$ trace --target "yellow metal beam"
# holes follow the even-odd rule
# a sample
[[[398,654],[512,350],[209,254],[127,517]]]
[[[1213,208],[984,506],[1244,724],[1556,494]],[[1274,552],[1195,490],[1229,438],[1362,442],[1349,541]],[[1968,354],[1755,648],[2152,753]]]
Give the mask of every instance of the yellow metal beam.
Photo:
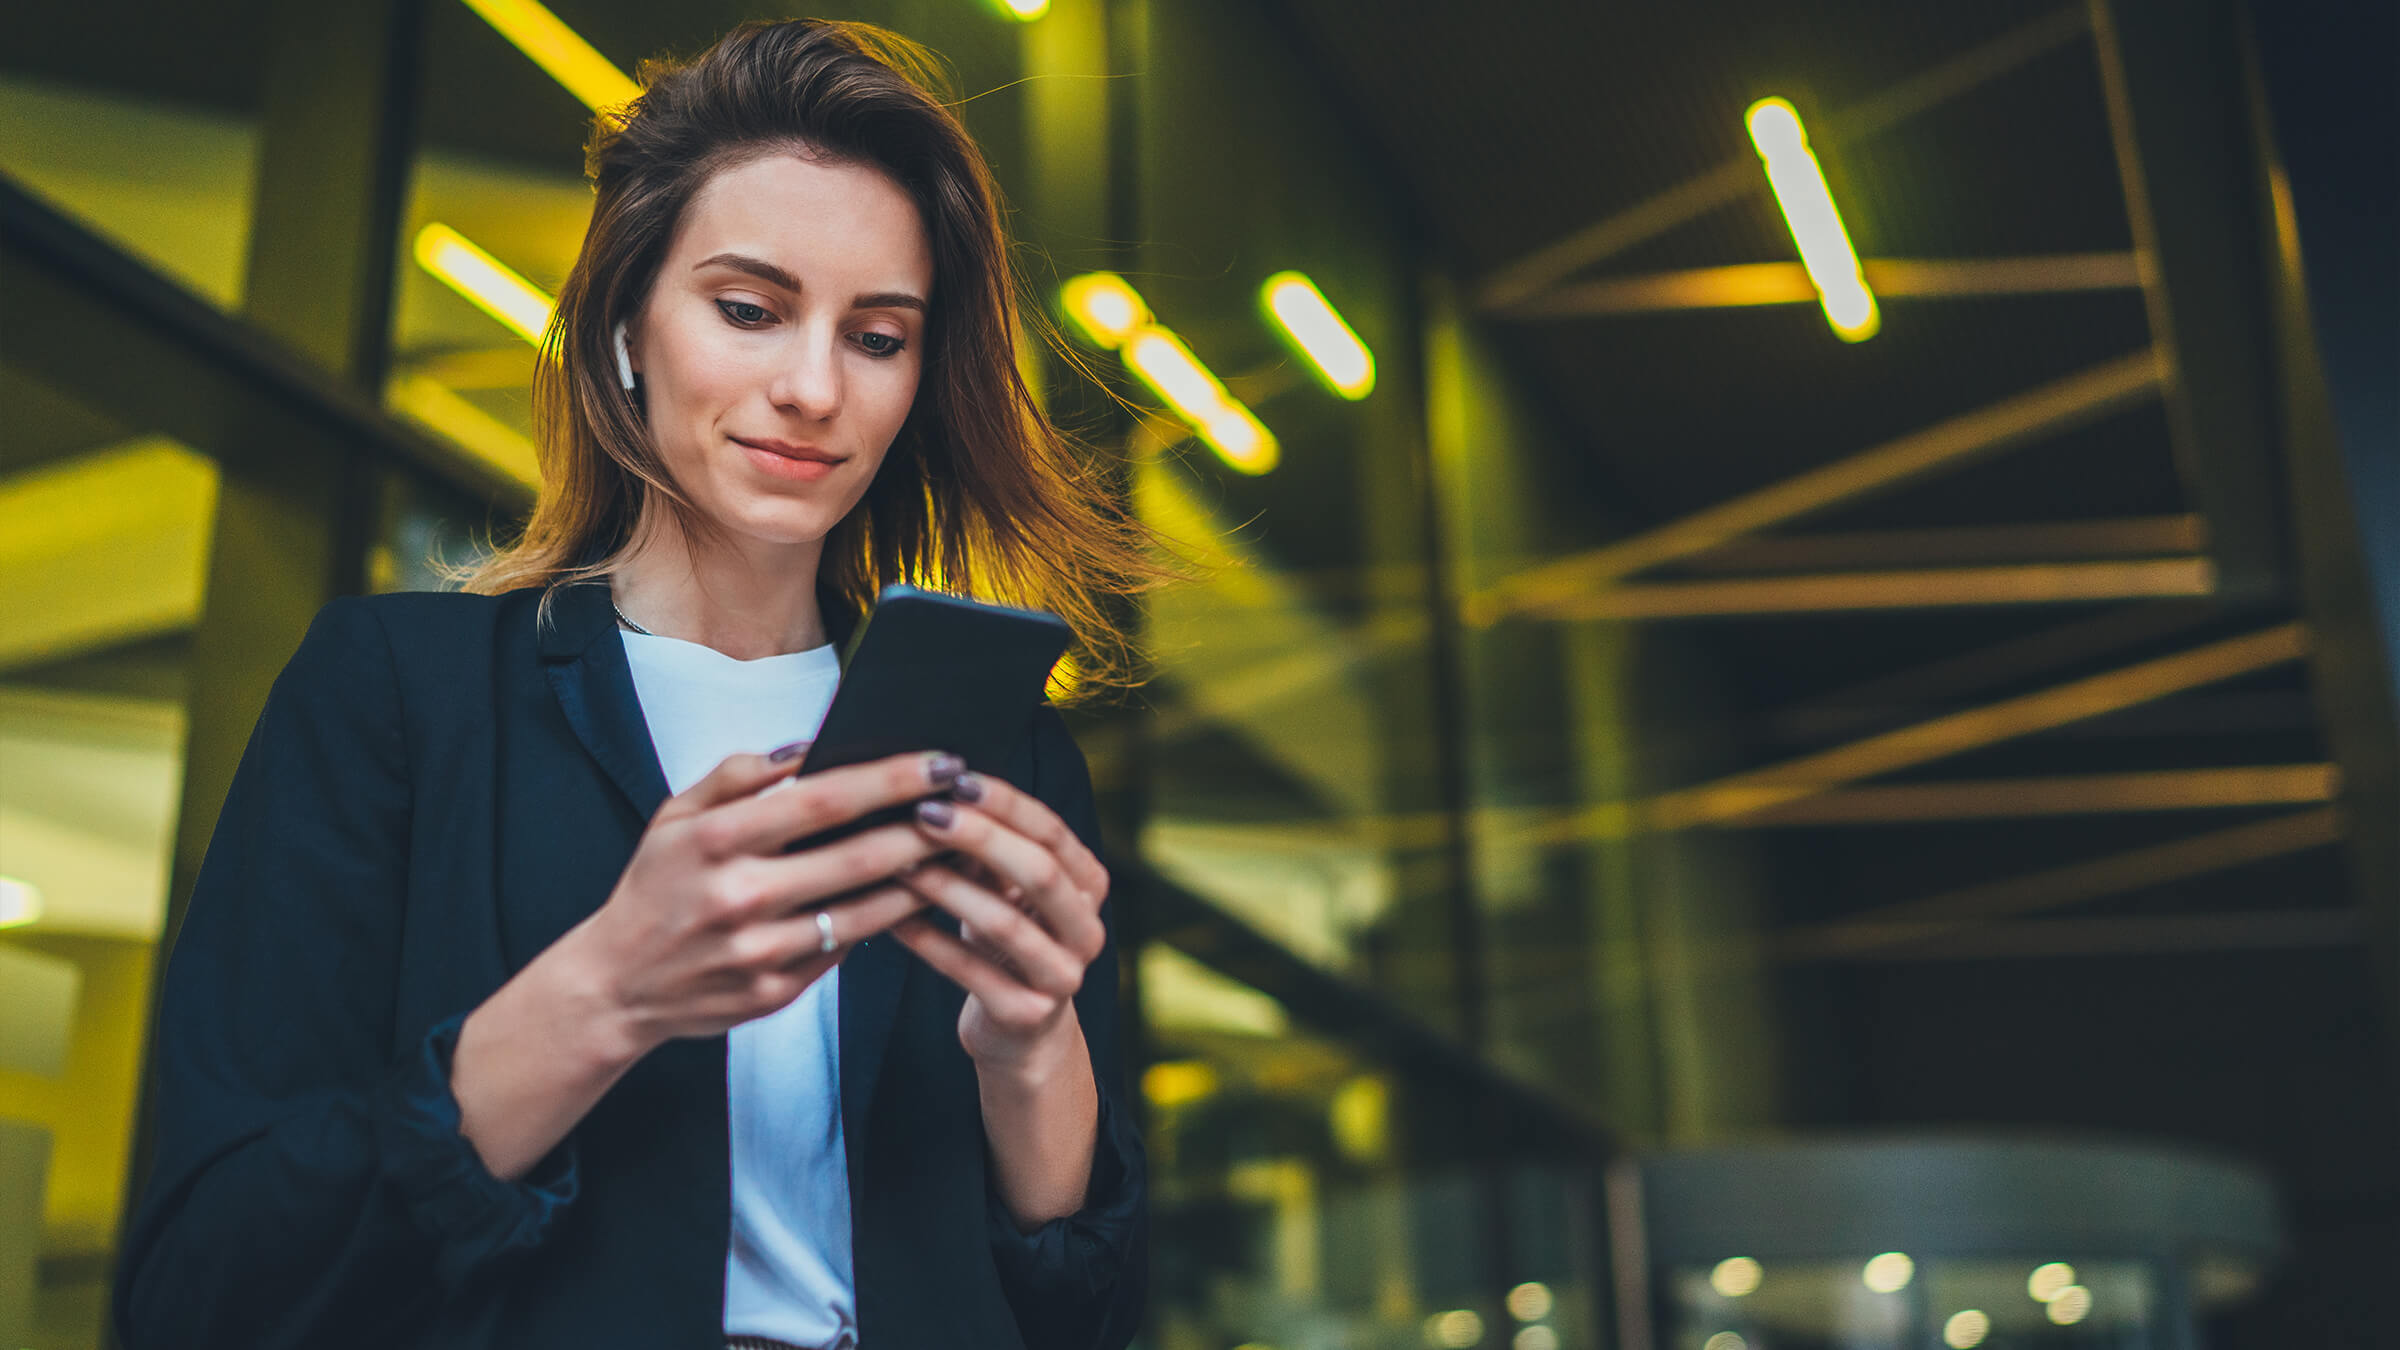
[[[2162,376],[2156,353],[2144,350],[1908,435],[1619,542],[1530,569],[1465,600],[1466,621],[1484,627],[1509,616],[1567,601],[1649,568],[1708,551],[1738,537],[1814,513],[1941,469],[1949,468],[2070,428],[2157,394]]]
[[[1769,262],[1599,278],[1539,292],[1495,315],[1512,319],[1573,318],[1815,302],[1819,297],[1803,263]],[[1866,259],[1860,264],[1865,285],[1879,298],[1950,299],[2013,295],[2056,294],[2140,288],[2141,278],[2136,258],[2131,253],[2088,253],[2050,256],[1944,260]]]
[[[1761,189],[1754,157],[1745,153],[1619,213],[1595,223],[1491,273],[1478,288],[1479,303],[1486,309],[1508,310],[1591,266]],[[1816,139],[1821,146],[1871,135],[2005,74],[2089,31],[2089,19],[2083,5],[2065,6],[1899,84],[1826,120]]]
[[[2197,554],[2205,550],[2205,531],[2198,515],[2186,514],[2082,521],[2034,522],[1996,526],[1948,527],[1740,538],[1680,562],[1680,570],[1720,576],[1820,570],[1971,565]]]
[[[1643,814],[1653,827],[1668,829],[1729,822],[1844,785],[2101,715],[2301,658],[2307,649],[2304,629],[2297,622],[2287,624],[2093,676],[2049,689],[1965,711],[1656,798]]]
[[[2344,836],[2338,809],[2326,806],[1996,881],[1983,883],[1881,908],[1844,921],[1785,932],[1773,944],[1783,960],[1820,960],[1922,942],[1991,921],[2050,910],[2333,844]]]
[[[1523,610],[1523,617],[1573,621],[1649,619],[2062,603],[2210,595],[2214,586],[2213,567],[2206,558],[2192,557],[1752,578],[1671,581],[1622,585]]]
[[[2333,801],[2339,789],[2339,771],[2331,764],[2291,764],[1996,780],[1870,785],[1824,793],[1750,815],[1742,822],[1749,826],[1884,825],[1946,820],[1978,820],[2316,804]]]
[[[1525,842],[1559,845],[1638,832],[1746,823],[1749,817],[1868,779],[2122,709],[2294,660],[2306,654],[2305,630],[2299,623],[2289,623],[1940,718],[1638,802],[1603,802],[1566,811],[1525,832]]]

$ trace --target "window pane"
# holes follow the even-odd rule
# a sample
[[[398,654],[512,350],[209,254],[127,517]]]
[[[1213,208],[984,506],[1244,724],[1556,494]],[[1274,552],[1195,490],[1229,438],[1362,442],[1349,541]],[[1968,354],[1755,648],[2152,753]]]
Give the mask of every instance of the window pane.
[[[0,452],[0,814],[0,1260],[24,1262],[33,1279],[29,1310],[0,1299],[0,1345],[97,1345],[132,1133],[153,962],[166,907],[184,765],[189,634],[199,612],[218,480],[214,463],[188,446],[132,424],[16,365],[0,366],[0,397],[12,426]]]
[[[86,4],[7,6],[0,33],[0,172],[222,308],[239,307],[246,267],[265,63],[265,6],[253,0],[195,6],[104,0]]]

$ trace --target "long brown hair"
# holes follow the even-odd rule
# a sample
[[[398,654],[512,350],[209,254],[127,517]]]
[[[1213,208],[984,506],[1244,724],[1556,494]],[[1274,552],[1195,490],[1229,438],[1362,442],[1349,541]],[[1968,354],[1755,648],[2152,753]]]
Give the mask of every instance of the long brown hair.
[[[585,167],[598,195],[581,251],[559,294],[533,387],[542,487],[529,523],[517,542],[460,574],[463,590],[486,594],[542,584],[544,620],[555,586],[603,577],[629,554],[643,510],[654,497],[694,541],[719,537],[721,528],[676,487],[651,441],[639,404],[615,379],[612,329],[639,309],[658,273],[682,212],[711,175],[766,154],[793,151],[879,167],[911,194],[925,222],[935,262],[925,362],[915,403],[862,500],[828,533],[819,566],[818,594],[859,614],[888,583],[903,582],[1051,610],[1076,630],[1075,690],[1133,683],[1136,660],[1111,599],[1178,572],[1151,551],[1158,540],[1128,513],[1104,469],[1045,418],[1016,361],[1029,326],[1056,340],[1044,317],[1024,311],[995,183],[983,155],[954,111],[957,100],[939,57],[910,38],[861,22],[745,22],[690,62],[645,61],[639,99],[597,117]]]

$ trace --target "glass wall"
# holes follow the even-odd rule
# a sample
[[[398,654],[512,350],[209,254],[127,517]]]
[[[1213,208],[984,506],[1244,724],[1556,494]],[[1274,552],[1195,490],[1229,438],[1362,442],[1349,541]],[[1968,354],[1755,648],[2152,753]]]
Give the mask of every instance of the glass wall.
[[[0,1297],[0,1344],[41,1347],[94,1344],[130,1154],[150,980],[166,906],[185,756],[188,638],[202,595],[218,476],[208,457],[9,362],[0,371],[11,431],[0,454],[0,1287],[33,1291],[29,1304]]]
[[[1110,832],[1158,1201],[1153,1347],[1598,1347],[1612,1343],[1598,1173],[1621,1137],[1683,1137],[1758,1118],[1774,1082],[1745,931],[1746,860],[1720,841],[1623,830],[1609,811],[1634,793],[1715,773],[1725,756],[1700,655],[1617,627],[1473,620],[1472,597],[1531,562],[1608,538],[1613,522],[1554,517],[1538,488],[1562,445],[1443,287],[1438,257],[1273,7],[1183,0],[1057,0],[1032,24],[980,0],[888,0],[834,11],[899,28],[948,56],[1013,210],[1035,299],[1054,317],[1066,278],[1116,272],[1275,440],[1268,471],[1218,454],[1102,348],[1084,354],[1110,391],[1055,358],[1036,373],[1054,414],[1101,449],[1140,515],[1199,564],[1200,579],[1147,597],[1138,614],[1158,677],[1132,700],[1078,714]],[[425,0],[403,136],[357,147],[406,159],[372,258],[326,256],[326,274],[387,279],[390,306],[359,309],[389,350],[357,364],[257,351],[264,324],[188,327],[155,351],[123,312],[91,320],[113,343],[12,344],[0,381],[13,434],[0,448],[0,877],[0,1146],[0,1291],[17,1262],[36,1297],[0,1344],[64,1350],[101,1345],[105,1282],[138,1138],[138,1082],[158,945],[265,688],[308,615],[334,589],[438,589],[441,570],[515,529],[536,485],[528,402],[534,344],[442,274],[442,249],[465,244],[524,280],[534,316],[572,264],[591,201],[580,172],[589,108],[463,3]],[[247,44],[203,75],[169,69],[187,29],[162,6],[130,0],[69,18],[11,15],[0,63],[0,171],[125,268],[154,268],[157,313],[195,297],[220,321],[243,308],[269,74],[295,44],[243,8],[218,20]],[[621,71],[652,52],[696,50],[752,9],[559,0],[556,14]],[[1264,313],[1261,286],[1284,270],[1304,272],[1374,356],[1374,388],[1356,399],[1331,389]],[[105,75],[61,66],[80,27],[107,21],[162,47]]]
[[[118,1],[97,4],[9,6],[0,27],[0,172],[220,308],[238,309],[244,293],[261,122],[266,95],[268,5],[252,0],[202,7]]]

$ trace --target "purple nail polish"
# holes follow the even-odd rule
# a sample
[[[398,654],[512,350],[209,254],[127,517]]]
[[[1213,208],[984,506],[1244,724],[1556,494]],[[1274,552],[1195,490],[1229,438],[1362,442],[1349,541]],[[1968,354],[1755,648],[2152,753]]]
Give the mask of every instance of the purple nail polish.
[[[917,814],[920,820],[937,829],[947,829],[955,820],[955,807],[944,801],[929,799],[918,803]]]
[[[955,755],[937,754],[928,760],[926,770],[930,781],[936,788],[948,788],[967,770],[964,761]]]
[[[808,740],[798,740],[776,748],[770,751],[767,756],[770,761],[780,763],[786,762],[803,754],[812,743]]]
[[[985,787],[981,778],[973,773],[962,773],[951,786],[950,792],[954,799],[961,802],[972,803],[981,801],[985,795]]]

